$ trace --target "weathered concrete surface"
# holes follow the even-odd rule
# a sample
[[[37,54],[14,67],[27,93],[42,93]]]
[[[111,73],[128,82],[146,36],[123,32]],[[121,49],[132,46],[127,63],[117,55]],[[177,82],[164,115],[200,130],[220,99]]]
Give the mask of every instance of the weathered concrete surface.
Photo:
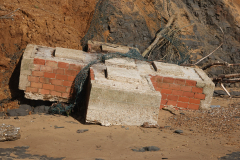
[[[92,81],[92,86],[89,103],[86,120],[88,122],[98,122],[105,126],[114,125],[142,125],[145,121],[153,124],[157,124],[159,108],[160,105],[161,95],[159,92],[151,91],[129,90],[127,88],[124,90],[107,86],[102,84],[98,84]]]
[[[86,52],[79,50],[69,49],[57,47],[56,46],[55,57],[70,59],[74,59],[81,60],[83,62],[85,61],[85,57],[84,53]]]

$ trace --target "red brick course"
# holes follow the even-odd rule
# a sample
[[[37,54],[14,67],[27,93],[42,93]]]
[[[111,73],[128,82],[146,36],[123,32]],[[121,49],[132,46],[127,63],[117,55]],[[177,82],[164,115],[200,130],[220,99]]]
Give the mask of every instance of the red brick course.
[[[46,60],[39,58],[34,58],[33,66],[32,71],[32,75],[28,76],[28,80],[30,83],[30,87],[26,87],[26,92],[38,93],[44,95],[50,95],[59,97],[68,98],[70,97],[71,88],[74,82],[76,76],[82,68],[84,66],[75,64],[71,64],[64,62],[59,62],[51,60]],[[94,79],[94,72],[91,68],[90,70],[90,77],[93,81]]]
[[[151,80],[155,90],[161,92],[162,97],[161,102],[160,108],[162,108],[166,106],[167,105],[171,105],[175,107],[178,107],[188,109],[195,109],[195,110],[199,109],[201,101],[205,99],[205,94],[203,94],[203,88],[196,87],[197,82],[193,80],[189,80],[176,78],[157,76],[151,76]]]

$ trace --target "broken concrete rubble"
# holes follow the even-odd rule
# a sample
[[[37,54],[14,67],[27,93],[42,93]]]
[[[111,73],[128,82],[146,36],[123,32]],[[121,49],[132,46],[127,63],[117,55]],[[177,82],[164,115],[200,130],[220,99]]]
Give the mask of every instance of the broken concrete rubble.
[[[95,123],[100,123],[103,125],[141,125],[145,122],[153,124],[157,124],[159,107],[162,108],[169,105],[182,109],[209,109],[214,88],[214,84],[212,82],[202,70],[186,67],[181,67],[177,65],[157,62],[150,63],[148,62],[126,58],[114,58],[105,61],[105,63],[98,64],[91,66],[89,74],[90,78],[87,87],[85,108],[87,108],[86,115],[86,122]],[[93,43],[99,45],[93,47],[92,42],[88,45],[93,49],[95,47],[94,52],[99,52],[89,54],[87,52],[61,48],[53,48],[34,45],[28,45],[24,54],[21,66],[21,71],[19,89],[24,90],[26,98],[40,100],[67,102],[72,95],[73,85],[74,80],[79,71],[90,62],[97,59],[98,54],[101,53],[101,45],[107,45],[103,43]],[[119,50],[125,50],[127,47],[118,46]],[[41,47],[41,55],[39,52]],[[44,55],[44,48],[46,51]]]

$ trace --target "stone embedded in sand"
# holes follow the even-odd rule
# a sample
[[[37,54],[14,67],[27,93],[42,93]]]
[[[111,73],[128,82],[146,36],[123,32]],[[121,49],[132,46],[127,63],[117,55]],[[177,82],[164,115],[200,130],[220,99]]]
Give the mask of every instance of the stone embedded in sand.
[[[20,131],[20,127],[14,127],[13,125],[9,125],[3,124],[0,126],[0,142],[7,141],[13,141],[19,139],[20,139],[21,136]]]

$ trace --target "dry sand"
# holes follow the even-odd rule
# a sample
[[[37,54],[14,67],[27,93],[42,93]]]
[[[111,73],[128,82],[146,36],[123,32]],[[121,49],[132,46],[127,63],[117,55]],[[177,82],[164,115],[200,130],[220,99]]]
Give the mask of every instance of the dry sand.
[[[34,155],[44,155],[57,158],[64,157],[68,160],[82,159],[87,160],[94,160],[97,158],[108,160],[122,160],[145,159],[158,160],[163,158],[167,158],[173,160],[190,160],[194,159],[199,160],[217,159],[230,153],[240,151],[240,118],[233,118],[240,115],[240,104],[236,104],[231,107],[221,107],[226,111],[216,114],[219,109],[215,109],[209,112],[195,111],[178,111],[178,115],[173,115],[167,111],[160,110],[159,115],[159,123],[160,128],[145,128],[133,126],[114,126],[106,127],[98,125],[85,125],[80,123],[72,117],[68,117],[57,115],[43,115],[38,114],[19,117],[19,119],[0,119],[0,123],[10,124],[21,128],[21,139],[14,141],[0,142],[0,148],[13,148],[17,146],[30,146],[26,153]],[[160,151],[152,152],[135,152],[130,149],[132,149],[146,146],[156,146],[160,148]],[[222,127],[224,126],[222,122],[231,119],[231,123],[227,123],[227,125],[233,127],[226,132],[222,131],[217,131],[218,125]],[[218,99],[214,98],[213,103],[221,104],[227,100],[222,98]],[[177,134],[173,132],[177,129],[183,130],[183,134]],[[80,129],[88,129],[88,131],[83,133],[76,133]],[[213,132],[208,132],[206,129],[207,127],[215,131]],[[65,128],[56,128],[53,126],[63,127]],[[239,98],[234,100],[239,102]],[[17,157],[13,153],[10,155]],[[187,116],[190,120],[186,121]],[[172,126],[168,128],[163,126]],[[203,115],[206,117],[199,117]],[[216,125],[214,129],[213,124]]]

